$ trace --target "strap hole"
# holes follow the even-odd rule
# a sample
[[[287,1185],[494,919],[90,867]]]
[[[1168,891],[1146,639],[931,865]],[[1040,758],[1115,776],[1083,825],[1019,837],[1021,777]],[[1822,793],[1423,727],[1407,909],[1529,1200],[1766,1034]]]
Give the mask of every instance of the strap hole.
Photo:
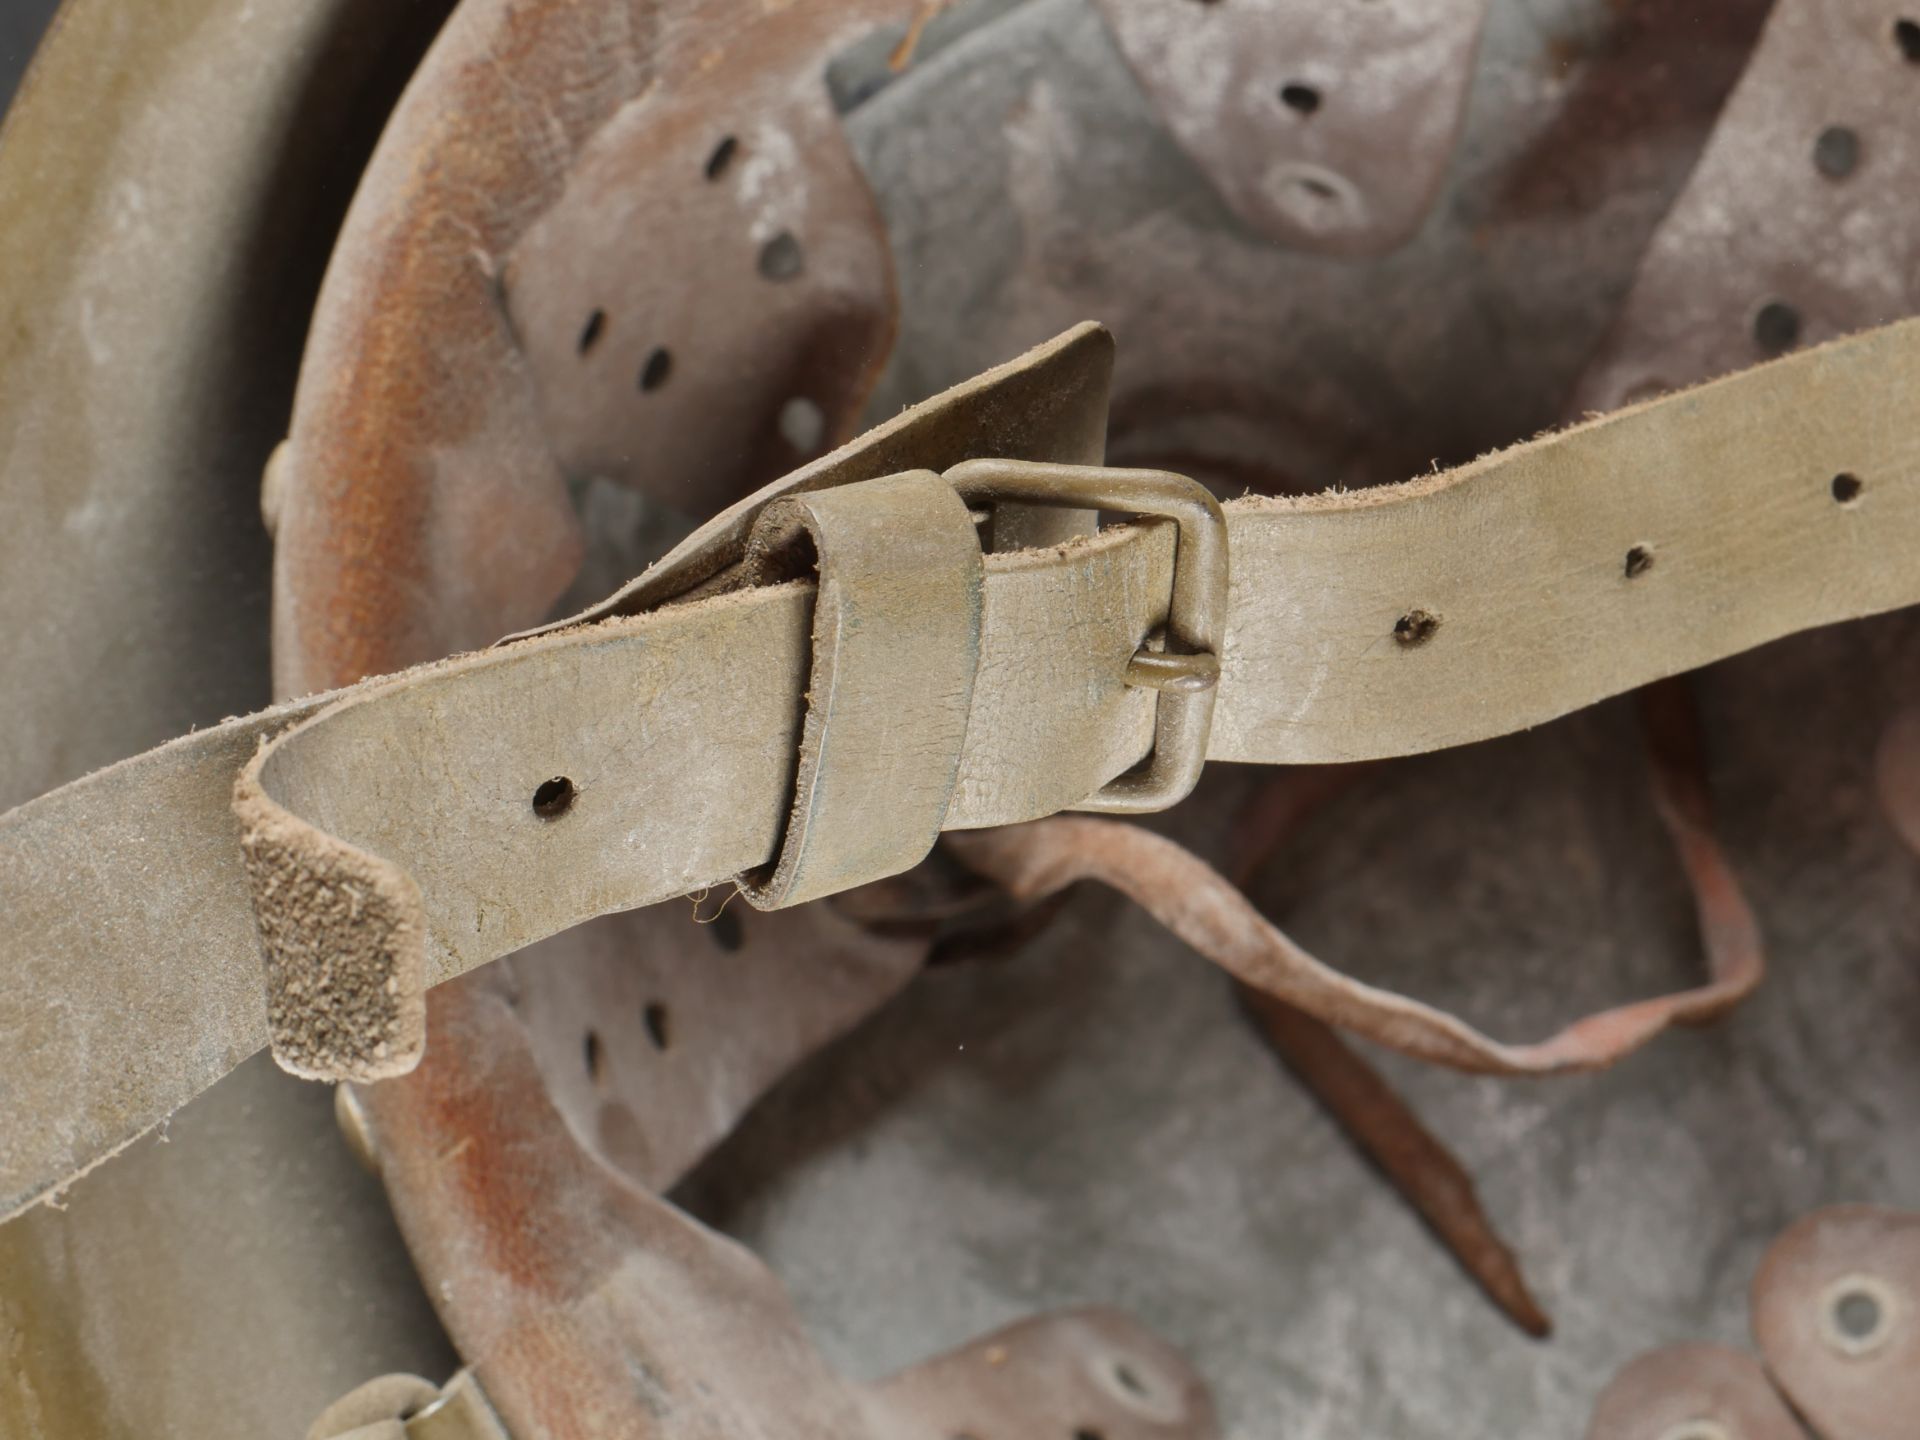
[[[577,352],[584,357],[602,337],[606,318],[604,310],[596,309],[589,316],[580,333],[577,343]]]
[[[1777,355],[1792,349],[1799,341],[1802,323],[1800,313],[1791,305],[1778,300],[1767,302],[1757,311],[1753,323],[1753,334],[1757,346],[1767,355]]]
[[[799,277],[804,267],[804,253],[798,240],[791,232],[783,230],[764,244],[758,257],[758,270],[762,277],[770,281],[783,282]]]
[[[732,135],[727,135],[720,140],[710,154],[704,166],[704,174],[707,181],[711,182],[718,181],[728,169],[738,150],[738,139]]]
[[[1849,127],[1835,125],[1822,130],[1816,140],[1813,152],[1814,165],[1821,174],[1831,179],[1845,179],[1855,171],[1859,163],[1861,147],[1858,133]]]
[[[1833,477],[1830,487],[1832,498],[1841,505],[1848,505],[1858,499],[1864,488],[1863,483],[1858,477],[1850,473],[1842,472]]]
[[[1833,1322],[1838,1332],[1856,1342],[1871,1336],[1881,1325],[1882,1313],[1879,1301],[1872,1295],[1864,1291],[1852,1291],[1839,1297],[1833,1305]]]
[[[670,352],[664,348],[656,348],[651,352],[642,368],[638,378],[639,389],[644,392],[656,391],[667,382],[672,368],[672,358]]]
[[[587,1030],[583,1039],[583,1065],[588,1078],[597,1084],[602,1076],[604,1065],[604,1055],[602,1043],[596,1031]]]
[[[1113,1373],[1120,1386],[1132,1395],[1143,1398],[1149,1396],[1149,1391],[1132,1367],[1124,1362],[1119,1362],[1114,1367]]]
[[[1394,622],[1393,635],[1396,642],[1405,647],[1419,646],[1430,640],[1439,627],[1440,622],[1438,617],[1422,609],[1413,609]]]
[[[1073,1440],[1105,1440],[1104,1434],[1100,1430],[1089,1427],[1081,1427],[1075,1429],[1073,1433]]]
[[[1283,86],[1279,93],[1282,103],[1303,117],[1314,115],[1322,103],[1322,96],[1316,88],[1296,81]]]
[[[1882,1348],[1894,1330],[1901,1303],[1895,1291],[1875,1276],[1858,1273],[1842,1277],[1825,1288],[1819,1298],[1818,1331],[1829,1348],[1842,1355],[1855,1358],[1869,1356]]]
[[[570,809],[577,792],[573,783],[568,777],[558,776],[541,783],[534,792],[532,799],[532,807],[537,816],[549,820],[556,819]]]
[[[1910,18],[1902,18],[1897,20],[1893,28],[1893,36],[1896,44],[1904,57],[1909,63],[1920,64],[1920,22]]]
[[[1623,570],[1626,578],[1632,579],[1642,575],[1652,568],[1654,561],[1654,556],[1650,547],[1643,545],[1635,545],[1626,552]]]
[[[664,1052],[669,1049],[671,1042],[670,1015],[667,1007],[663,1002],[653,1001],[644,1006],[642,1019],[649,1039],[657,1051]]]

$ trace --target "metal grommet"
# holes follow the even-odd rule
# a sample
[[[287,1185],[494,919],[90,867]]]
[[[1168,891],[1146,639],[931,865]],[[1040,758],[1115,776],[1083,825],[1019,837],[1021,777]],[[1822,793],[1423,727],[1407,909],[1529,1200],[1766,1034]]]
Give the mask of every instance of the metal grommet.
[[[1817,1323],[1821,1340],[1834,1352],[1849,1358],[1863,1358],[1881,1349],[1890,1337],[1902,1307],[1901,1298],[1894,1289],[1876,1276],[1853,1272],[1834,1281],[1819,1293]]]
[[[1153,1365],[1123,1355],[1103,1355],[1088,1358],[1088,1369],[1097,1386],[1127,1410],[1156,1425],[1178,1425],[1186,1418],[1186,1405],[1179,1387],[1168,1385]]]

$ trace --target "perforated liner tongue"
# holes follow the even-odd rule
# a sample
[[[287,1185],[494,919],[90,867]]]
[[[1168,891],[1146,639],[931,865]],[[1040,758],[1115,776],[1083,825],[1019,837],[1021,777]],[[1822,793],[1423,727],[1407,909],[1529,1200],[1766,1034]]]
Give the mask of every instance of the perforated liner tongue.
[[[1084,1309],[1024,1321],[869,1387],[837,1377],[806,1338],[780,1282],[750,1253],[616,1172],[577,1140],[555,1106],[514,995],[519,963],[438,988],[428,997],[435,1043],[418,1071],[362,1093],[380,1166],[411,1250],[456,1342],[515,1437],[647,1435],[652,1440],[774,1434],[796,1440],[951,1440],[958,1435],[1159,1440],[1204,1440],[1219,1433],[1204,1385],[1180,1356],[1123,1315]],[[599,1030],[582,1050],[563,1037],[547,1063],[601,1090],[613,1068],[677,1069],[695,1093],[707,1096],[710,1128],[677,1154],[648,1157],[656,1184],[731,1127],[754,1090],[725,1080],[743,1062],[763,1080],[818,1043],[820,1022],[837,1027],[872,1002],[856,988],[795,1031],[792,1011],[768,1004],[729,1017],[723,1030],[676,1024],[669,1051],[629,1033],[618,1053]],[[747,926],[772,928],[768,948],[742,947],[743,978],[875,946],[820,930],[822,906],[750,916]],[[683,993],[713,956],[684,915],[660,917],[682,931],[650,954],[650,993]],[[655,1131],[677,1086],[637,1088],[630,1109],[639,1134]],[[903,978],[897,962],[866,971],[881,995]],[[605,1001],[617,994],[606,971],[595,991]],[[603,1026],[633,1012],[605,1008]]]

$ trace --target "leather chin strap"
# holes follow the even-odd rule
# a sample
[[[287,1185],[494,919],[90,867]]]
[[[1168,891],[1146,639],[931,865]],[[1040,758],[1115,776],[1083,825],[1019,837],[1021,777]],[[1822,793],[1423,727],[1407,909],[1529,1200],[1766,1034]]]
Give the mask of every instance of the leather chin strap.
[[[596,915],[647,904],[773,865],[773,901],[842,888],[913,865],[931,842],[926,814],[948,830],[1004,825],[1084,806],[1144,762],[1167,803],[1190,786],[1198,759],[1315,764],[1413,753],[1504,734],[1791,632],[1920,600],[1920,496],[1909,407],[1920,381],[1920,321],[1862,334],[1388,489],[1227,504],[1169,481],[1178,523],[1133,523],[1045,549],[980,555],[956,543],[951,504],[916,580],[883,545],[842,542],[874,517],[906,525],[902,486],[861,483],[985,458],[1096,464],[1112,344],[1089,325],[894,420],[727,511],[612,600],[561,627],[228,722],[104,770],[0,817],[0,908],[8,915],[0,1012],[0,1213],[23,1208],[134,1138],[270,1039],[288,1069],[333,1078],[399,1074],[420,1059],[425,988]],[[770,502],[846,486],[847,502],[807,518],[828,590],[768,568],[747,537]],[[980,578],[978,622],[928,624],[917,608],[968,593],[967,573]],[[905,786],[914,815],[890,828],[889,791]],[[887,854],[855,853],[867,832],[897,836]],[[268,1005],[259,1003],[260,936],[267,942]],[[1227,569],[1224,623],[1207,608]],[[1089,491],[1066,487],[1064,505],[1084,509]],[[1118,808],[1151,806],[1136,784]]]

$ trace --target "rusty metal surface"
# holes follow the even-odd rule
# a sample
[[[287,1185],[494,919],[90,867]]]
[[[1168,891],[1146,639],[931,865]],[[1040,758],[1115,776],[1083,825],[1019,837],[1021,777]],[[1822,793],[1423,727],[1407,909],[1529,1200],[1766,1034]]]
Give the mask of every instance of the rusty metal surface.
[[[892,342],[895,301],[886,235],[823,85],[795,85],[793,75],[817,75],[846,39],[911,6],[879,0],[815,2],[782,8],[725,36],[724,46],[620,108],[582,149],[559,194],[509,250],[500,276],[508,323],[524,354],[555,463],[573,481],[597,476],[636,488],[657,504],[699,519],[846,440]]]
[[[870,934],[826,904],[783,914],[756,911],[730,896],[660,906],[598,921],[508,957],[490,971],[490,985],[510,998],[553,1106],[583,1148],[645,1188],[666,1191],[730,1131],[754,1100],[794,1064],[879,1007],[918,972],[927,941],[910,930],[902,939]]]
[[[464,7],[416,78],[361,189],[318,309],[299,414],[277,472],[276,658],[284,684],[335,682],[397,654],[435,653],[486,627],[539,619],[580,558],[527,510],[558,515],[550,480],[627,483],[661,508],[704,514],[834,441],[865,397],[891,323],[886,248],[827,101],[794,84],[874,16],[844,4],[796,5],[736,29],[721,12],[666,35],[614,35],[612,79],[571,90],[553,131],[520,125],[578,59],[577,34],[526,40],[527,10],[485,3]],[[480,1055],[450,1055],[413,1083],[369,1089],[357,1101],[415,1257],[454,1337],[518,1435],[640,1433],[662,1405],[673,1433],[710,1435],[753,1415],[844,1434],[866,1412],[928,1426],[958,1398],[1010,1414],[1043,1385],[1118,1433],[1204,1435],[1212,1422],[1198,1382],[1143,1335],[1126,1373],[1147,1378],[1136,1394],[1090,1363],[1090,1345],[1134,1338],[1117,1316],[1066,1317],[990,1342],[995,1361],[955,1357],[871,1396],[844,1386],[806,1346],[771,1274],[639,1187],[668,1185],[720,1138],[772,1078],[899,989],[928,940],[867,938],[832,907],[749,919],[721,908],[701,930],[668,907],[607,919],[540,946],[435,1002],[440,1047],[461,1045],[461,1021],[510,996],[520,1029],[511,1072],[482,1071]],[[1072,367],[1099,382],[1096,410],[1054,392],[1034,420],[1058,446],[1096,445],[1108,363],[1103,341]],[[413,1112],[408,1099],[485,1079],[473,1106]],[[463,548],[476,524],[524,563],[499,567]],[[452,1193],[450,1182],[493,1175],[505,1149],[509,1175]],[[479,367],[429,368],[430,354],[459,354]],[[679,1304],[666,1315],[649,1283],[673,1289]],[[485,594],[455,583],[478,570]],[[527,487],[502,497],[487,478]]]
[[[363,177],[322,289],[284,457],[275,560],[275,660],[278,691],[296,694],[481,645],[543,620],[579,569],[584,543],[568,489],[605,474],[659,487],[700,453],[701,485],[672,498],[696,510],[756,487],[836,435],[863,396],[891,326],[885,256],[860,178],[847,164],[826,97],[793,90],[788,77],[907,4],[905,0],[702,9],[699,25],[669,22],[657,0],[476,2],[460,5],[420,66]]]
[[[810,1342],[774,1274],[743,1249],[602,1164],[561,1121],[512,1000],[512,982],[497,969],[433,991],[429,1004],[437,1041],[419,1071],[365,1092],[383,1173],[403,1228],[461,1349],[516,1440],[708,1437],[778,1434],[801,1440],[946,1440],[953,1435],[1027,1432],[1110,1435],[1122,1440],[1207,1440],[1218,1433],[1204,1385],[1174,1351],[1114,1311],[1076,1310],[1012,1326],[869,1387],[840,1379]],[[740,1008],[728,1044],[759,1043],[775,1065],[795,1057],[775,1007]],[[642,1132],[665,1113],[650,1091],[635,1120]],[[691,936],[677,963],[702,964],[707,941]],[[692,1037],[678,1063],[718,1058]],[[711,1117],[724,1130],[735,1117],[716,1104]]]
[[[1805,1440],[1804,1433],[1769,1382],[1764,1368],[1751,1354],[1715,1344],[1683,1342],[1637,1356],[1600,1394],[1586,1440]]]
[[[1294,248],[1339,255],[1378,254],[1404,242],[1426,217],[1453,158],[1488,0],[1376,0],[1363,4],[1303,4],[1279,0],[1096,0],[1121,50],[1171,135],[1204,171],[1229,209],[1255,232]]]
[[[1822,1440],[1882,1440],[1911,1431],[1920,1413],[1920,1215],[1865,1204],[1822,1209],[1795,1224],[1767,1251],[1752,1285],[1753,1331],[1768,1368],[1785,1395]]]

